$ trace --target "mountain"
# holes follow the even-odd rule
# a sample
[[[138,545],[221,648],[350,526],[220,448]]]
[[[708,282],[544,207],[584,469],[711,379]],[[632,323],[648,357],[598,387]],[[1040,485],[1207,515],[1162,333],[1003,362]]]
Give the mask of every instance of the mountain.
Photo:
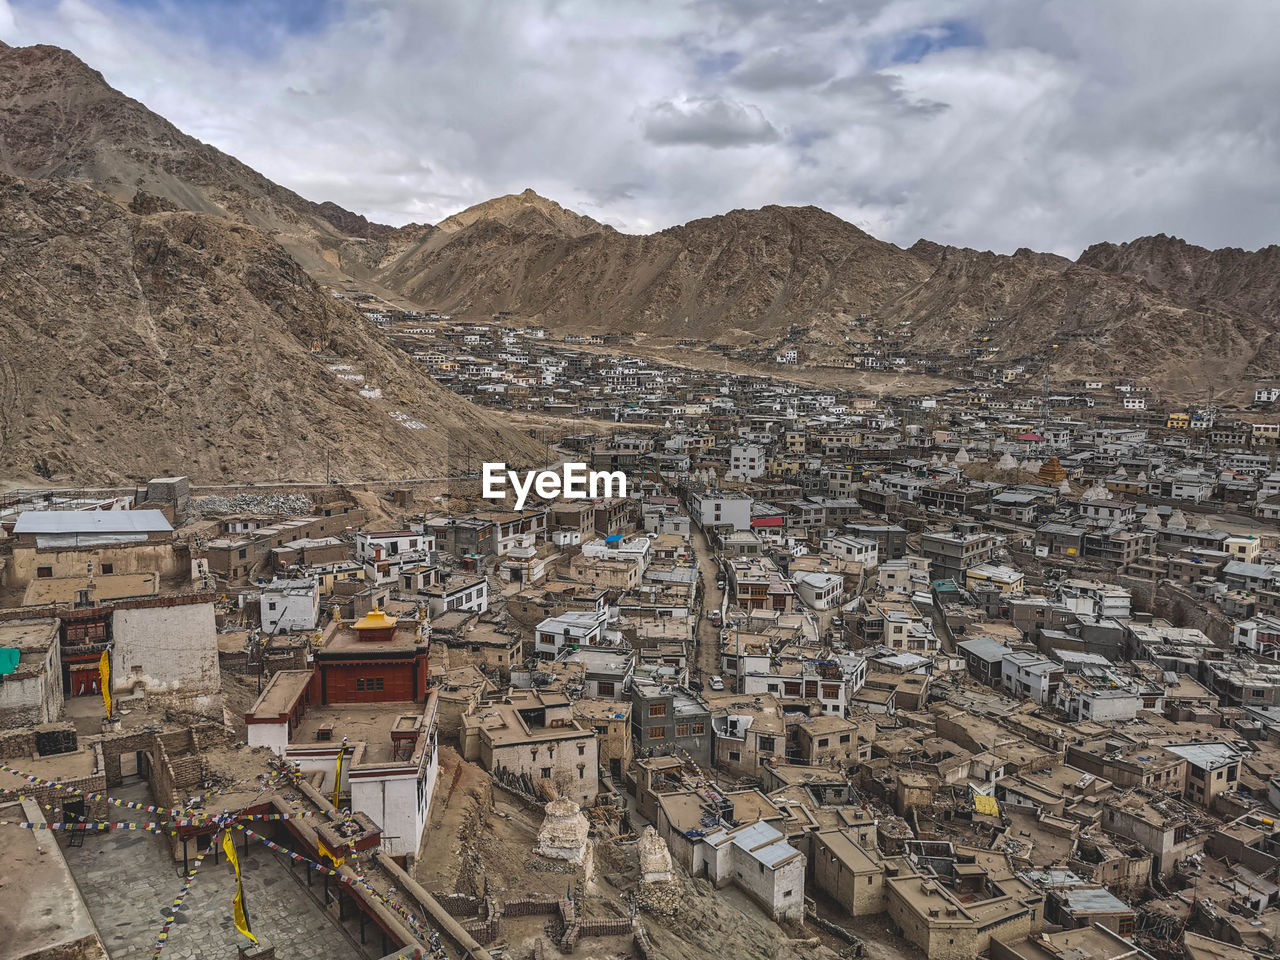
[[[0,171],[26,177],[78,180],[127,203],[139,192],[166,200],[183,210],[218,215],[273,233],[303,260],[318,265],[327,259],[324,252],[339,245],[347,236],[362,239],[382,237],[393,230],[330,202],[314,203],[273,182],[235,158],[189,136],[139,102],[112,88],[103,77],[71,52],[54,46],[0,47]]]
[[[956,357],[978,356],[1002,364],[1051,362],[1054,378],[1094,375],[1135,376],[1179,393],[1221,395],[1252,375],[1273,372],[1279,357],[1274,331],[1280,315],[1280,249],[1208,251],[1164,236],[1090,247],[1078,260],[1022,249],[1009,256],[920,241],[907,250],[889,244],[818,208],[770,206],[709,217],[648,235],[627,235],[527,190],[478,204],[435,224],[388,228],[331,203],[310,202],[182,131],[116,90],[71,54],[53,47],[0,48],[0,169],[28,176],[82,180],[127,203],[139,217],[185,210],[219,216],[269,232],[300,265],[323,282],[348,280],[395,292],[424,306],[466,316],[506,311],[566,332],[615,332],[650,338],[654,344],[690,339],[767,348],[780,342],[803,347],[808,357],[839,363],[867,349]]]
[[[1138,239],[1125,244],[1099,243],[1087,248],[1079,258],[1079,263],[1141,283],[1189,305],[1202,309],[1235,311],[1273,321],[1280,320],[1280,246],[1272,245],[1253,252],[1232,248],[1210,250],[1162,234]]]
[[[691,338],[730,344],[785,342],[805,347],[810,356],[836,363],[866,348],[960,357],[979,355],[1004,364],[1051,362],[1054,378],[1103,375],[1151,380],[1173,395],[1213,395],[1221,398],[1243,378],[1271,372],[1280,355],[1276,337],[1280,247],[1256,252],[1208,251],[1159,238],[1089,248],[1079,260],[1024,249],[1005,255],[920,241],[904,251],[818,208],[771,206],[706,218],[643,237],[605,229],[566,229],[542,216],[519,215],[508,197],[472,208],[384,260],[369,276],[417,302],[462,315],[505,310],[568,332],[612,331],[668,340]],[[563,209],[527,192],[519,197],[542,208]]]
[[[469,460],[533,461],[543,454],[529,437],[440,387],[350,308],[324,292],[277,242],[257,229],[213,215],[170,209],[171,203],[141,215],[83,184],[0,175],[0,368],[0,473],[26,477],[44,468],[79,481],[114,482],[172,471],[200,481],[322,477],[328,464],[335,477],[436,477],[463,473]]]
[[[927,264],[818,208],[767,207],[758,211],[736,211],[645,236],[623,234],[606,227],[584,230],[580,219],[568,229],[526,216],[487,217],[482,204],[458,218],[459,228],[434,232],[396,258],[377,275],[379,282],[418,301],[459,313],[511,310],[555,325],[575,328],[729,340],[777,334],[821,311],[874,307],[909,290],[928,275]]]
[[[436,225],[436,229],[446,234],[454,234],[479,221],[495,222],[524,233],[549,233],[572,237],[611,231],[613,228],[603,225],[589,217],[572,212],[554,202],[538,195],[530,188],[521,193],[507,195],[482,202],[447,218]]]

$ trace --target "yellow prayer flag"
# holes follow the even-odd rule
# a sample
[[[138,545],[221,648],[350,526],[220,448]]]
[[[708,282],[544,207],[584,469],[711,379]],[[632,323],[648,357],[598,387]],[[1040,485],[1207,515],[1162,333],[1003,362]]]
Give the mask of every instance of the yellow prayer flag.
[[[112,712],[111,677],[109,651],[104,650],[100,658],[99,663],[100,685],[107,716],[110,720]]]
[[[233,903],[233,918],[236,928],[250,940],[256,946],[258,942],[251,932],[248,917],[244,909],[243,894],[243,888],[240,868],[231,831],[229,829],[224,835],[222,846],[228,860],[235,869],[237,886],[237,890]]]
[[[340,798],[341,778],[343,763],[343,758],[345,751],[345,747],[341,747],[339,751],[336,768],[335,777],[335,783],[332,800],[334,807],[339,807]]]

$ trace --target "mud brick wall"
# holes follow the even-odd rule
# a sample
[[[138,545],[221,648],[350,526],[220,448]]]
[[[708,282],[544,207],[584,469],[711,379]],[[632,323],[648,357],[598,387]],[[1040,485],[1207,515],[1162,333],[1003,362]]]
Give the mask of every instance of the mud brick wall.
[[[492,943],[498,938],[500,923],[497,919],[484,920],[474,919],[462,924],[463,928],[482,946],[486,946]]]
[[[434,894],[435,898],[449,915],[458,918],[466,917],[473,918],[478,917],[483,900],[463,894]]]
[[[610,918],[608,919],[584,920],[580,922],[581,937],[589,937],[622,936],[632,933],[633,925],[630,918]]]
[[[557,901],[540,898],[523,898],[505,902],[502,911],[503,915],[509,917],[520,917],[541,914],[550,914],[559,912],[559,906]]]

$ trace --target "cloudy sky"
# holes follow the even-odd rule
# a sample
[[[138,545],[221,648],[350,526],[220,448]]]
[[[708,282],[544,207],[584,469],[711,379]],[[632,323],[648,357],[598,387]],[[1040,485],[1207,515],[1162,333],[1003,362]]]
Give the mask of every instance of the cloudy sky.
[[[115,85],[179,125],[313,200],[330,199],[381,222],[435,221],[474,202],[527,187],[630,232],[644,232],[731,209],[776,203],[820,205],[883,238],[906,245],[919,238],[1008,252],[1022,246],[1074,255],[1086,244],[1165,231],[1205,245],[1255,247],[1280,241],[1280,81],[1280,1],[1265,0],[593,0],[0,0],[0,38],[11,44],[52,43],[71,48]]]

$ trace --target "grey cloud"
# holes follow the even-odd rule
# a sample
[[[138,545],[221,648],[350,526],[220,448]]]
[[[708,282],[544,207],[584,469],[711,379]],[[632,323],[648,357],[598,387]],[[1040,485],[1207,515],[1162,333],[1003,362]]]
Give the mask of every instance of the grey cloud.
[[[729,75],[730,82],[742,88],[758,91],[811,87],[831,78],[834,69],[828,64],[820,62],[803,53],[774,49],[753,57],[736,67]]]
[[[850,106],[872,111],[888,111],[899,114],[931,115],[947,109],[947,104],[939,101],[913,98],[904,92],[901,76],[884,73],[864,73],[844,76],[831,81],[822,89],[824,94],[842,100]]]
[[[644,120],[644,136],[650,142],[661,145],[701,145],[715,148],[742,147],[776,142],[781,136],[758,107],[719,97],[708,97],[679,100],[665,100],[653,105]]]
[[[669,5],[640,0],[556,0],[534,3],[332,1],[332,17],[283,43],[230,45],[226,30],[213,43],[190,24],[128,0],[72,0],[54,4],[0,0],[0,39],[12,44],[54,43],[74,50],[116,86],[185,129],[314,200],[331,200],[382,222],[436,221],[472,203],[532,185],[570,208],[591,204],[595,218],[643,232],[732,209],[770,204],[817,204],[887,240],[908,244],[919,238],[1007,252],[1022,246],[1074,254],[1091,242],[1164,231],[1204,244],[1254,247],[1280,240],[1280,114],[1270,104],[1280,76],[1272,39],[1280,32],[1280,4],[1272,0],[1130,0],[1126,3],[1080,4],[1065,0],[693,0]],[[930,36],[963,23],[965,43],[926,45],[877,72],[904,37]]]

